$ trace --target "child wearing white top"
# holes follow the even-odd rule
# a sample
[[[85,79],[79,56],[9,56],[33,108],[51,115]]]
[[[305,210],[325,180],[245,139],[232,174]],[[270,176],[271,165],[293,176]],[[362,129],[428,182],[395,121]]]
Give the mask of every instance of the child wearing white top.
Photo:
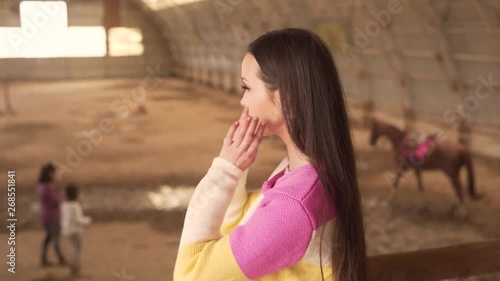
[[[66,200],[61,205],[61,220],[62,234],[69,238],[72,250],[71,273],[74,276],[79,275],[80,271],[80,264],[81,248],[84,226],[89,225],[92,221],[91,217],[85,216],[84,217],[81,205],[78,200],[78,189],[74,184],[69,184],[66,188]]]

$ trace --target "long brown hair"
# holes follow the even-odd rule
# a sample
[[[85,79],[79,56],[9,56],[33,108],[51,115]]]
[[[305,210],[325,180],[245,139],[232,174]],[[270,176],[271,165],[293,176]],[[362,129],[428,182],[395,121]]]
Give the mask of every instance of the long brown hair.
[[[270,92],[279,90],[284,119],[291,138],[298,149],[308,157],[317,172],[327,199],[336,209],[336,213],[332,252],[332,263],[337,281],[366,281],[366,252],[361,198],[357,180],[354,151],[351,139],[349,122],[343,90],[333,58],[325,44],[315,33],[304,29],[289,28],[269,32],[261,36],[249,45],[248,52],[254,56],[260,67],[260,77],[265,83]]]

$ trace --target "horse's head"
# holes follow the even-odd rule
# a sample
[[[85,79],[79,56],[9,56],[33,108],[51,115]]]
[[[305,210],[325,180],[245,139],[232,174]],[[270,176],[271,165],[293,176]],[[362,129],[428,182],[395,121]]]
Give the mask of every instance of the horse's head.
[[[378,121],[375,119],[373,119],[372,122],[372,127],[370,137],[370,145],[375,146],[377,141],[380,136],[380,133]]]

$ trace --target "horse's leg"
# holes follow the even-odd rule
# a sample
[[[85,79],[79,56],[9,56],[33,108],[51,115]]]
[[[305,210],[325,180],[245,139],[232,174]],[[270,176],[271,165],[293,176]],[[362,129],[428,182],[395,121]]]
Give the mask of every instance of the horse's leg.
[[[398,184],[399,184],[400,179],[402,175],[403,174],[398,171],[396,175],[393,180],[391,187],[391,191],[394,192],[396,192]]]
[[[454,188],[459,201],[456,205],[452,206],[451,211],[451,215],[453,216],[457,215],[461,218],[463,218],[467,215],[468,211],[464,203],[464,200],[462,187],[459,178],[459,174],[457,173],[453,173],[455,174],[449,175],[449,176]]]
[[[429,204],[425,193],[424,192],[422,179],[421,175],[421,171],[417,168],[415,168],[414,171],[417,179],[418,187],[419,190],[422,197],[421,196],[422,202],[421,203],[420,212],[425,213],[429,213]]]
[[[414,169],[414,170],[417,180],[419,191],[423,193],[424,192],[422,182],[421,173],[419,169],[417,168]]]
[[[450,176],[450,179],[453,186],[456,194],[459,201],[459,204],[463,204],[464,202],[463,192],[462,187],[460,182],[458,173]]]
[[[402,178],[404,174],[407,170],[408,169],[404,164],[400,164],[397,171],[395,178],[394,176],[393,182],[391,188],[392,192],[395,192],[397,188],[401,178]]]
[[[407,167],[403,164],[400,164],[397,171],[396,176],[395,176],[391,185],[391,192],[387,202],[393,205],[396,203],[397,195],[397,188],[401,178],[403,177],[405,172],[407,171]]]

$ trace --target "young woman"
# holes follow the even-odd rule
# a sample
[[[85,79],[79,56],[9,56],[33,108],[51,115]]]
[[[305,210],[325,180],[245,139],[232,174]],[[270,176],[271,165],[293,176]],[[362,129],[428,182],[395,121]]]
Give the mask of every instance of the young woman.
[[[188,207],[174,272],[174,280],[317,280],[366,281],[366,258],[363,219],[360,195],[356,176],[355,161],[344,94],[332,56],[322,40],[312,32],[301,29],[285,29],[266,33],[250,44],[242,63],[242,76],[244,93],[241,103],[244,109],[240,120],[232,125],[224,141],[219,157],[215,158],[207,174],[198,185]],[[278,170],[256,193],[246,193],[244,185],[246,171],[254,161],[262,136],[278,135],[287,147],[287,167]]]

